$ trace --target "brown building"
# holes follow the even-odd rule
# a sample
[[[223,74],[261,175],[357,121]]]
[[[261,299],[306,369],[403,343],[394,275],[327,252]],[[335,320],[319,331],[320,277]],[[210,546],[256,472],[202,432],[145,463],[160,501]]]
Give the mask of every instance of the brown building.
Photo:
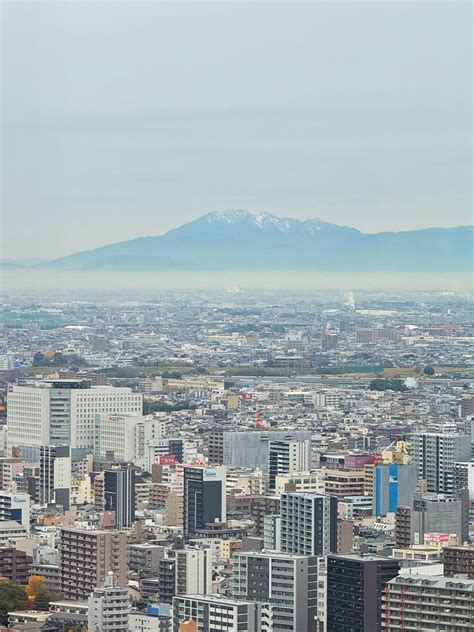
[[[224,435],[222,431],[218,431],[214,432],[211,432],[208,437],[208,454],[209,464],[214,465],[222,465],[224,458]]]
[[[24,551],[18,550],[11,546],[4,547],[0,547],[0,576],[18,584],[26,584],[29,576],[32,564],[32,557],[27,555]]]
[[[112,571],[116,574],[119,586],[127,587],[127,535],[122,532],[111,530],[86,530],[74,528],[66,528],[61,530],[60,543],[60,558],[61,592],[66,599],[77,600],[85,600],[97,586],[101,586],[108,573]]]
[[[364,495],[365,479],[363,470],[326,470],[325,475],[325,494],[336,496],[341,500],[347,496],[360,496]]]
[[[166,500],[171,491],[171,486],[167,484],[163,483],[151,483],[149,488],[149,492],[148,509],[158,509],[166,507]]]
[[[408,548],[411,544],[411,515],[412,511],[410,507],[402,506],[398,506],[395,512],[395,544],[396,548]]]
[[[255,523],[255,534],[263,538],[264,528],[264,516],[270,514],[278,514],[280,509],[280,497],[257,495],[239,495],[227,494],[226,507],[228,519],[240,519],[251,518]]]
[[[444,577],[454,577],[458,575],[468,576],[466,578],[473,580],[474,578],[474,546],[459,546],[447,547],[443,549]]]

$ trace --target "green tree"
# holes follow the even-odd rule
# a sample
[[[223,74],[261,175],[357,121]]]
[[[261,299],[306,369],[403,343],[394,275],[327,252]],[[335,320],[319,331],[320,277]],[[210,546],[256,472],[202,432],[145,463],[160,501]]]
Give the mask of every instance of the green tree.
[[[27,595],[23,587],[8,581],[0,581],[0,622],[3,626],[8,624],[8,612],[11,611],[24,609],[27,604]]]
[[[429,376],[433,376],[435,375],[435,371],[433,367],[431,366],[426,366],[423,371],[424,375]]]

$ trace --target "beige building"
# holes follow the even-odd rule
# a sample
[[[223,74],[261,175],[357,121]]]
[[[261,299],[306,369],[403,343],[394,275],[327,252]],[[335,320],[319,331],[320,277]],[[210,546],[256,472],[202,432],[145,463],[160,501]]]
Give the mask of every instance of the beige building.
[[[364,471],[360,470],[326,470],[325,475],[325,494],[336,496],[340,499],[342,499],[347,496],[360,496],[364,495],[365,483]]]
[[[60,536],[60,561],[61,591],[66,599],[77,600],[87,599],[97,586],[101,586],[110,571],[116,574],[118,586],[127,587],[127,537],[125,533],[112,530],[89,530],[73,528],[62,528]]]

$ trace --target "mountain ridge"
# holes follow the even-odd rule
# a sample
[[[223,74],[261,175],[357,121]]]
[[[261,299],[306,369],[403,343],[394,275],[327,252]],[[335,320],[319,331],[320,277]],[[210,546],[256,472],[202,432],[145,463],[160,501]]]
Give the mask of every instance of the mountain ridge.
[[[195,270],[210,271],[236,270],[272,271],[329,271],[346,272],[362,271],[418,272],[425,271],[468,272],[472,266],[473,226],[463,226],[448,228],[431,227],[412,231],[365,233],[351,227],[334,224],[318,218],[303,220],[287,217],[278,217],[267,212],[253,213],[238,209],[228,209],[209,213],[157,236],[146,236],[109,244],[58,258],[35,268],[56,270],[95,271],[187,271]]]

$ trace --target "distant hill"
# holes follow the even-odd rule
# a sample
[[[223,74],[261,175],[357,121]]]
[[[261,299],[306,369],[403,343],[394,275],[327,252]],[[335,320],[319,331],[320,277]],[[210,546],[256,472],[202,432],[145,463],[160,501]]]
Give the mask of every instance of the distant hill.
[[[42,269],[85,271],[222,271],[230,270],[249,271],[395,272],[468,272],[472,269],[473,227],[437,228],[409,231],[366,234],[350,227],[333,224],[317,219],[302,221],[289,218],[280,218],[267,213],[250,213],[239,209],[210,213],[159,236],[137,238],[66,256],[41,265]]]

